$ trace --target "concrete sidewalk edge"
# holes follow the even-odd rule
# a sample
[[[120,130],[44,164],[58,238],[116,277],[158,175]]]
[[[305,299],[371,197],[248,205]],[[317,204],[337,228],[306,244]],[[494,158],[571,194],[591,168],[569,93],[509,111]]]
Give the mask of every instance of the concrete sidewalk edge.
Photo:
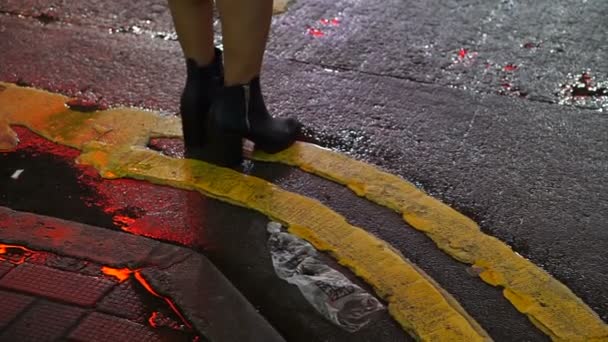
[[[17,244],[35,250],[50,252],[65,256],[84,259],[110,267],[120,268],[125,267],[134,270],[138,269],[157,292],[170,298],[177,305],[181,312],[201,334],[213,341],[284,341],[280,335],[255,309],[252,305],[206,257],[190,249],[126,233],[35,214],[16,211],[5,207],[0,207],[0,243]]]

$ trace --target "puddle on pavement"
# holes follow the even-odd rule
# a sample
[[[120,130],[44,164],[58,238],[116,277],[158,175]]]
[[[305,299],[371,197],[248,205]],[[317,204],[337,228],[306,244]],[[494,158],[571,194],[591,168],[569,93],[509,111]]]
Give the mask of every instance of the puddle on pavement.
[[[362,131],[358,130],[351,130],[345,129],[334,132],[330,132],[326,130],[313,130],[309,128],[304,128],[300,140],[318,145],[322,147],[348,153],[358,152],[367,146],[371,139],[369,136]]]
[[[22,127],[13,126],[14,130],[19,134],[21,141],[16,150],[9,152],[0,152],[0,175],[4,175],[0,182],[0,188],[7,189],[7,195],[0,197],[0,205],[9,205],[18,210],[53,216],[106,228],[119,229],[135,234],[189,246],[195,245],[199,239],[199,230],[203,225],[203,214],[205,199],[198,193],[131,179],[123,179],[109,180],[101,178],[97,170],[89,166],[79,165],[74,162],[80,151],[51,142]],[[16,180],[11,178],[16,169],[24,169],[23,174]],[[53,179],[46,183],[45,179]]]
[[[344,153],[353,157],[358,160],[368,162],[372,160],[380,158],[385,161],[387,165],[398,164],[402,157],[401,152],[394,147],[386,144],[382,141],[377,139],[373,139],[370,134],[362,130],[348,129],[344,129],[336,131],[331,131],[324,129],[318,129],[314,130],[306,126],[298,140],[314,144],[325,148]]]
[[[80,222],[112,228],[111,218],[98,208],[88,206],[81,198],[86,198],[94,195],[93,190],[78,183],[82,176],[79,172],[79,167],[74,165],[74,161],[80,152],[74,149],[54,144],[36,135],[27,129],[17,126],[11,127],[18,134],[20,141],[16,148],[10,151],[0,152],[0,190],[0,205],[8,206],[16,210],[26,211],[68,219],[76,220]],[[16,180],[13,176],[16,170],[24,170]]]
[[[608,110],[608,80],[598,81],[590,71],[585,71],[578,75],[568,74],[566,82],[560,85],[560,88],[557,94],[559,104],[572,105],[587,108],[598,109],[601,111]]]
[[[156,31],[147,29],[137,25],[133,25],[129,26],[123,26],[116,28],[111,28],[107,31],[111,34],[124,33],[129,33],[139,35],[146,35],[151,38],[155,38],[170,41],[177,41],[178,38],[176,33],[174,32]]]

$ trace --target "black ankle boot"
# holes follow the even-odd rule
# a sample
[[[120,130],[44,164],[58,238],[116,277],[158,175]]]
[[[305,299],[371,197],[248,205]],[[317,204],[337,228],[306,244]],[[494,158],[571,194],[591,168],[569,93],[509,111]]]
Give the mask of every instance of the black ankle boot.
[[[207,130],[206,126],[208,119],[208,115],[211,104],[217,92],[223,86],[223,75],[222,52],[216,48],[214,59],[209,65],[200,67],[193,59],[187,59],[187,81],[181,97],[180,108],[185,149],[185,156],[188,158],[196,158],[204,148],[204,144],[207,138],[204,135]]]
[[[301,129],[301,125],[297,120],[290,118],[274,118],[269,114],[265,105],[261,90],[259,76],[247,84],[227,87],[223,87],[218,93],[216,98],[211,106],[206,136],[208,138],[202,158],[213,163],[225,166],[233,166],[239,164],[242,160],[242,139],[247,138],[255,143],[255,148],[268,153],[277,153],[293,144]]]

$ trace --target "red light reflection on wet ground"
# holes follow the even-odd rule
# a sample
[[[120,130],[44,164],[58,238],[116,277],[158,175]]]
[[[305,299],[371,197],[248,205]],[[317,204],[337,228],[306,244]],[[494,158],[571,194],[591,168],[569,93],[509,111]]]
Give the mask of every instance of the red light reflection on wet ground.
[[[159,295],[152,287],[147,281],[143,275],[138,271],[134,271],[134,277],[148,292],[157,297],[163,299],[180,319],[187,328],[190,329],[192,328],[191,324],[186,320],[177,307],[169,298]],[[150,320],[151,320],[154,315],[150,316]],[[157,325],[152,325],[155,326]]]
[[[121,283],[129,279],[130,277],[134,272],[133,270],[126,268],[119,269],[106,266],[102,266],[101,269],[102,273],[115,278]]]
[[[123,268],[119,269],[106,266],[102,266],[100,271],[104,274],[116,278],[121,283],[126,281],[133,275],[134,279],[149,293],[158,298],[162,299],[171,309],[174,313],[182,322],[183,326],[189,329],[192,328],[191,324],[186,320],[177,307],[170,298],[158,294],[143,276],[139,269],[134,270],[127,268]],[[157,327],[166,326],[176,330],[181,330],[181,327],[169,317],[167,317],[158,311],[153,311],[148,320],[148,321],[151,326],[157,328]]]
[[[77,171],[78,177],[78,182],[81,186],[93,189],[94,195],[82,199],[87,206],[100,208],[107,214],[111,216],[115,227],[135,234],[157,239],[174,242],[188,246],[200,245],[200,231],[204,223],[204,216],[205,200],[199,193],[157,185],[142,181],[127,179],[108,180],[101,178],[96,170],[90,166],[78,165],[74,161],[80,153],[78,150],[53,143],[22,127],[13,127],[19,136],[21,141],[17,147],[16,151],[27,149],[28,155],[51,154],[63,160]]]
[[[341,19],[337,17],[335,17],[330,19],[324,18],[320,19],[319,21],[322,25],[329,26],[329,25],[334,26],[339,26],[341,22]]]
[[[0,261],[6,261],[13,264],[18,265],[23,263],[29,258],[31,257],[36,253],[31,250],[25,247],[17,245],[0,244]]]
[[[311,36],[318,37],[324,36],[325,34],[322,30],[315,28],[309,27],[307,30],[307,34]]]
[[[308,26],[306,32],[309,35],[315,37],[321,37],[325,36],[328,30],[331,31],[335,27],[340,26],[342,19],[338,17],[331,18],[323,18],[319,19],[316,25]],[[325,27],[327,30],[323,30],[317,26],[319,25]]]
[[[596,80],[589,71],[585,71],[578,76],[574,75],[568,75],[568,81],[560,85],[560,89],[557,94],[560,104],[574,104],[582,106],[590,106],[604,108],[608,108],[608,81]]]
[[[158,327],[157,320],[159,319],[160,313],[161,312],[156,311],[154,313],[153,311],[151,315],[148,319],[148,323],[153,327]]]
[[[468,49],[462,48],[460,49],[459,49],[458,53],[458,57],[459,59],[463,59],[468,55],[469,51]]]
[[[472,66],[476,59],[478,55],[478,52],[470,51],[469,49],[465,48],[460,48],[452,58],[452,65],[461,65],[467,67],[468,67]]]

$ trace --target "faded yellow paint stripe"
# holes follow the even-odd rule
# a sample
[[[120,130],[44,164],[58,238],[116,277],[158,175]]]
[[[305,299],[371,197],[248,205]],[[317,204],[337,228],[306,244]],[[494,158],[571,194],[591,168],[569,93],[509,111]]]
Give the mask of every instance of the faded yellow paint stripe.
[[[280,14],[285,12],[286,11],[289,4],[290,0],[274,0],[273,3],[273,14]]]
[[[118,108],[100,112],[83,113],[69,110],[65,103],[70,99],[64,96],[30,88],[20,87],[5,83],[0,83],[5,89],[0,92],[0,118],[6,118],[9,123],[23,125],[28,127],[35,132],[50,138],[57,143],[80,149],[86,144],[93,141],[120,146],[145,146],[149,138],[158,136],[175,137],[181,136],[181,123],[178,117],[164,117],[155,112],[138,109]]]
[[[48,139],[85,150],[78,161],[94,165],[105,177],[129,177],[198,191],[206,195],[237,205],[251,208],[287,225],[291,232],[307,240],[321,250],[329,251],[342,264],[347,266],[376,289],[379,296],[388,302],[389,311],[402,326],[414,336],[423,340],[456,341],[486,341],[490,339],[483,329],[474,321],[450,295],[446,293],[424,273],[392,249],[389,245],[363,230],[347,223],[344,218],[315,200],[283,190],[261,179],[198,161],[169,158],[142,147],[150,136],[176,134],[175,122],[150,112],[120,109],[91,113],[77,113],[66,110],[62,104],[67,98],[36,90],[9,86],[0,95],[0,116],[8,117],[9,123],[26,125]],[[20,106],[20,102],[29,102],[28,106]]]
[[[309,241],[318,249],[331,252],[340,263],[348,267],[376,289],[379,296],[388,301],[390,313],[412,334],[424,340],[469,341],[489,340],[488,336],[449,295],[445,293],[424,274],[392,249],[389,245],[363,230],[347,223],[344,218],[315,200],[283,190],[276,186],[261,179],[193,160],[173,159],[146,149],[133,148],[108,154],[96,147],[91,152],[82,155],[80,162],[93,164],[105,174],[112,174],[116,177],[129,177],[186,189],[196,190],[208,196],[258,211],[288,226],[290,232]]]
[[[359,196],[363,196],[374,202],[399,212],[407,223],[429,236],[437,246],[457,260],[476,266],[481,270],[480,277],[490,285],[504,287],[503,295],[521,312],[527,315],[535,325],[555,340],[566,341],[608,341],[608,326],[585,304],[565,286],[543,270],[514,252],[510,247],[497,239],[483,233],[475,222],[438,200],[433,198],[401,178],[383,171],[369,164],[354,160],[344,155],[306,143],[298,143],[297,145],[276,155],[256,154],[257,160],[279,162],[299,167],[304,170],[347,186]]]

